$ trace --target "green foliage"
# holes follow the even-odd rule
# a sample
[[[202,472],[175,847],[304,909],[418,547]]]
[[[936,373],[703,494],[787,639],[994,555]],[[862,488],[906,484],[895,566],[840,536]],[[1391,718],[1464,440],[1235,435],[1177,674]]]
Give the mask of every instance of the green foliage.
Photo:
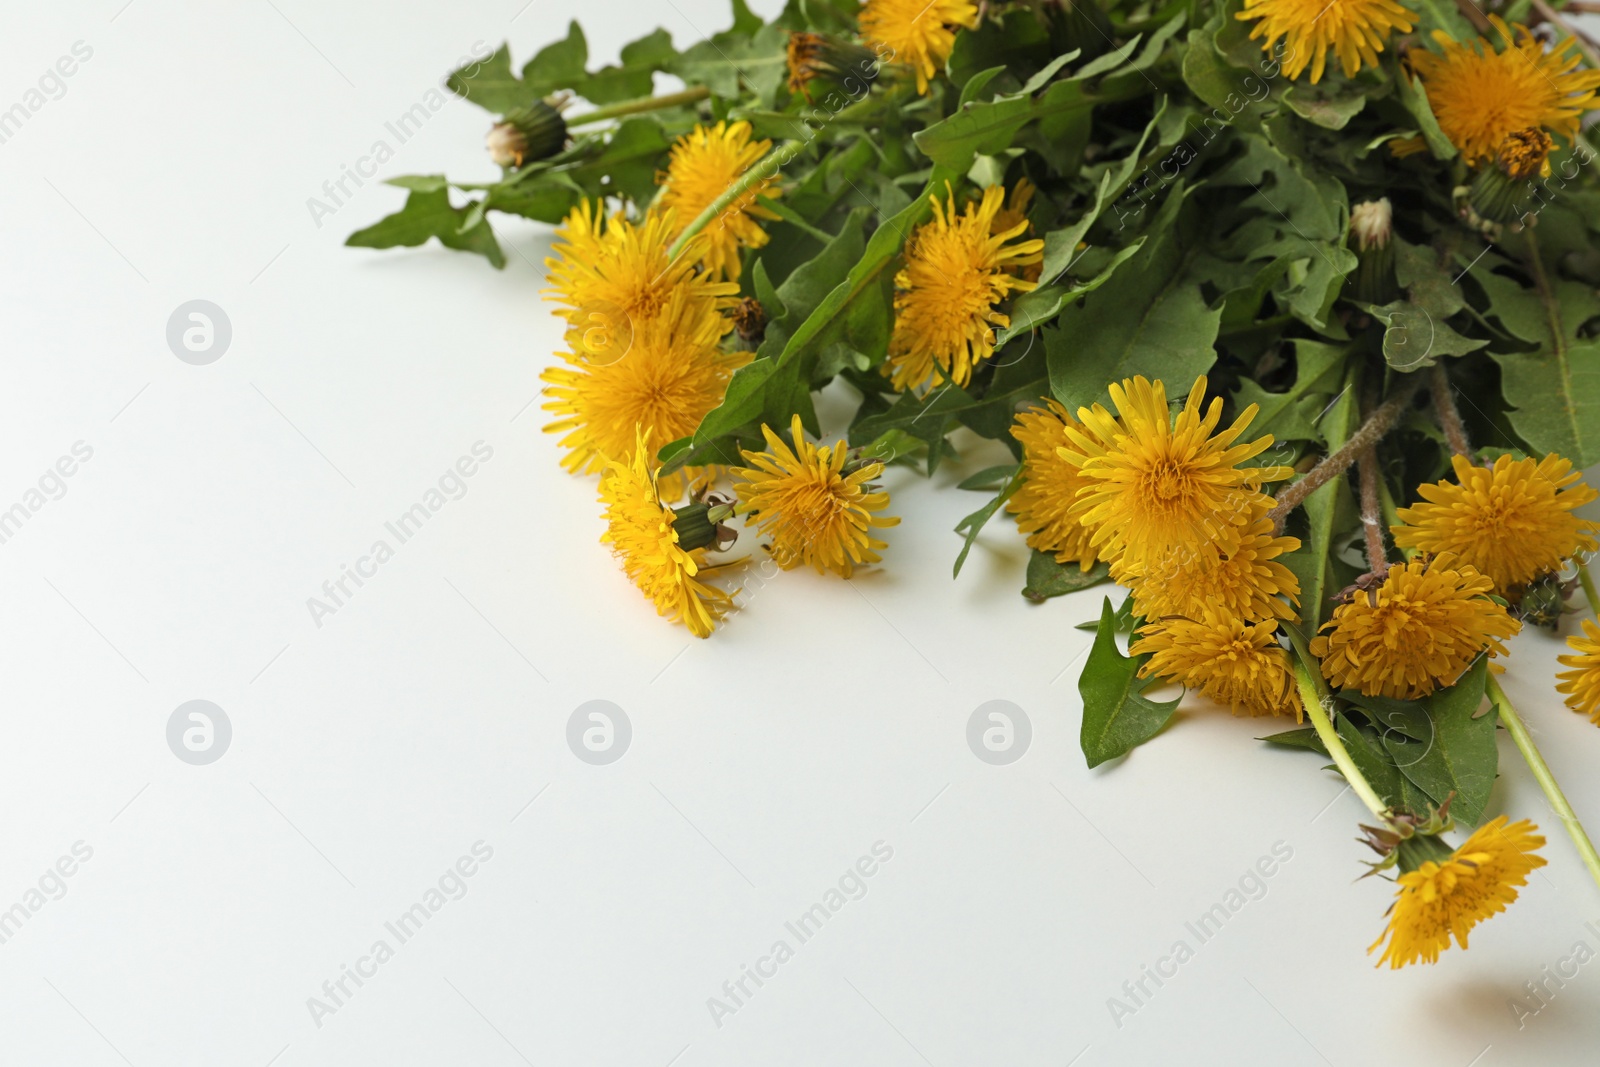
[[[1154,701],[1143,694],[1152,682],[1138,677],[1138,671],[1146,657],[1128,657],[1117,648],[1115,618],[1109,597],[1105,598],[1095,639],[1079,681],[1079,689],[1084,703],[1080,744],[1090,768],[1122,755],[1151,738],[1165,726],[1180,700]]]
[[[777,187],[763,197],[765,244],[744,250],[739,293],[761,303],[767,325],[755,352],[693,434],[661,447],[663,469],[734,463],[797,415],[810,435],[842,433],[864,455],[936,473],[961,433],[1003,443],[1013,457],[959,483],[989,496],[955,527],[954,571],[966,563],[993,520],[1022,485],[1021,447],[1011,434],[1017,412],[1052,398],[1071,409],[1106,401],[1108,384],[1137,375],[1162,379],[1177,399],[1204,373],[1233,416],[1256,407],[1244,439],[1275,438],[1259,462],[1308,468],[1346,443],[1381,397],[1441,364],[1456,387],[1479,455],[1558,452],[1581,466],[1600,462],[1600,213],[1593,154],[1581,140],[1553,155],[1554,175],[1529,192],[1537,226],[1484,224],[1463,198],[1473,176],[1392,41],[1377,66],[1347,78],[1334,61],[1319,84],[1292,80],[1241,19],[1242,0],[1096,5],[988,4],[978,27],[960,32],[943,73],[920,95],[908,70],[890,63],[791,92],[785,54],[792,32],[822,33],[857,46],[855,0],[794,0],[769,24],[734,0],[728,28],[680,47],[659,28],[624,46],[617,63],[594,69],[579,25],[516,67],[507,46],[450,75],[453,92],[497,116],[569,92],[569,142],[555,154],[474,184],[428,175],[390,179],[408,193],[399,211],[350,236],[349,244],[376,248],[439,243],[505,264],[489,220],[497,213],[555,224],[585,200],[638,217],[656,197],[672,144],[697,124],[743,120],[778,153]],[[994,306],[993,351],[966,380],[898,393],[887,376],[903,265],[936,197],[960,210],[997,184],[1014,194],[1024,179],[1036,189],[1020,239],[1043,241],[1036,282]],[[1420,702],[1377,701],[1341,695],[1336,732],[1386,801],[1418,810],[1446,802],[1464,823],[1482,817],[1495,773],[1495,713],[1476,715],[1485,685],[1482,662],[1456,685]],[[1084,753],[1091,767],[1124,754],[1165,727],[1177,702],[1155,702],[1116,638],[1136,626],[1130,601],[1103,611],[1082,677]],[[1329,616],[1336,596],[1363,573],[1353,472],[1331,478],[1288,515],[1284,531],[1302,544],[1282,559],[1300,581],[1299,628],[1312,635]],[[1383,495],[1402,506],[1417,499],[1416,484],[1444,475],[1449,449],[1426,404],[1418,401],[1382,444]],[[1086,570],[1031,550],[1023,595],[1037,603],[1108,581],[1105,563]],[[1356,206],[1384,198],[1393,210],[1385,254],[1360,253],[1350,222]],[[1465,40],[1472,28],[1448,0],[1421,0],[1415,49],[1437,28]],[[823,388],[855,405],[843,427],[820,426],[813,398]],[[1305,727],[1263,739],[1326,754],[1322,738]],[[687,95],[651,98],[659,73],[683,80]],[[1390,146],[1416,135],[1426,150],[1399,158]]]

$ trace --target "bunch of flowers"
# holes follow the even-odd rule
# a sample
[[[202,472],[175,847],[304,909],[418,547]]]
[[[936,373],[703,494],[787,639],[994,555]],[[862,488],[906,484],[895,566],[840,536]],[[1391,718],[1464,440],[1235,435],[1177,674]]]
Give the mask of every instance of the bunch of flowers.
[[[1082,747],[1090,766],[1121,756],[1166,728],[1178,700],[1155,700],[1151,688],[1176,683],[1237,714],[1294,720],[1266,741],[1330,758],[1373,815],[1364,837],[1397,887],[1379,959],[1393,967],[1429,961],[1516,899],[1545,842],[1531,822],[1486,813],[1503,725],[1599,883],[1600,860],[1495,675],[1523,626],[1574,629],[1555,690],[1600,726],[1600,625],[1571,617],[1600,603],[1585,566],[1600,527],[1576,512],[1597,496],[1574,468],[1600,462],[1599,189],[1579,120],[1600,103],[1596,52],[1550,4],[1512,5],[1532,26],[1458,6],[1391,0],[794,0],[769,24],[735,0],[732,27],[681,51],[662,30],[623,47],[620,63],[591,71],[579,26],[514,70],[508,47],[450,77],[451,89],[498,116],[487,138],[498,179],[392,178],[410,193],[402,210],[349,238],[368,248],[439,242],[504,264],[491,212],[556,224],[545,294],[566,324],[565,347],[542,373],[552,431],[573,475],[598,478],[605,542],[658,613],[707,638],[734,612],[739,569],[753,557],[844,579],[883,562],[890,498],[877,482],[891,463],[933,473],[956,448],[987,437],[1013,458],[960,484],[989,498],[958,526],[957,574],[987,523],[1004,510],[1032,551],[1024,595],[1037,601],[1115,581],[1127,596],[1105,599],[1082,677]],[[856,402],[843,436],[822,438],[814,396],[833,386]],[[657,74],[683,85],[655,94]]]

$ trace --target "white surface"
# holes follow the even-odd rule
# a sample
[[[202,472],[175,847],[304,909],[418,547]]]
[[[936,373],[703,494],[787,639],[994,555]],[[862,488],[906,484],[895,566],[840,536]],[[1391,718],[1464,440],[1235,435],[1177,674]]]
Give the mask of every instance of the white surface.
[[[714,640],[698,642],[654,617],[601,547],[593,484],[563,475],[534,397],[558,333],[538,295],[545,230],[504,224],[508,270],[437,248],[381,253],[342,249],[343,237],[398,206],[402,193],[371,183],[319,229],[304,204],[475,45],[511,38],[519,61],[581,14],[598,59],[659,23],[682,45],[727,22],[715,0],[636,3],[311,4],[96,0],[7,11],[0,109],[81,39],[94,55],[0,152],[5,359],[0,404],[0,508],[8,507],[80,439],[94,455],[0,552],[6,740],[0,772],[0,909],[81,840],[94,854],[0,951],[0,1062],[9,1065],[733,1065],[1360,1064],[1375,1059],[1449,1067],[1592,1062],[1600,964],[1589,963],[1520,1031],[1508,1003],[1582,941],[1600,948],[1600,899],[1507,742],[1494,805],[1545,825],[1550,862],[1516,906],[1434,967],[1380,973],[1364,950],[1381,929],[1389,887],[1358,875],[1357,802],[1309,755],[1268,750],[1251,738],[1281,727],[1196,708],[1120,765],[1087,772],[1078,750],[1075,675],[1100,592],[1034,608],[1017,596],[1024,553],[1012,525],[997,521],[955,583],[953,523],[980,498],[898,471],[887,566],[848,584],[797,572],[770,582]],[[1556,640],[1520,639],[1509,685],[1581,811],[1600,821],[1599,731],[1560,706],[1549,681]],[[305,604],[481,440],[494,457],[321,628]],[[482,112],[453,100],[383,170],[488,177]],[[586,766],[565,745],[567,716],[589,699],[613,700],[632,717],[633,748],[612,766]],[[968,715],[989,699],[1013,700],[1032,717],[1033,747],[1010,767],[981,764],[964,740]],[[196,297],[219,303],[233,322],[232,348],[209,367],[180,363],[164,342],[172,309]],[[191,698],[217,702],[233,722],[232,748],[210,767],[180,763],[164,740],[168,715]],[[407,945],[384,930],[480,840],[494,855]],[[1293,858],[1204,946],[1185,929],[1279,841]],[[785,929],[881,840],[894,854],[808,944]],[[1107,1002],[1182,938],[1198,951],[1136,1014],[1115,1025]],[[783,938],[796,952],[735,1014],[715,1025],[706,1002]],[[317,1026],[306,1002],[384,937],[397,953]]]

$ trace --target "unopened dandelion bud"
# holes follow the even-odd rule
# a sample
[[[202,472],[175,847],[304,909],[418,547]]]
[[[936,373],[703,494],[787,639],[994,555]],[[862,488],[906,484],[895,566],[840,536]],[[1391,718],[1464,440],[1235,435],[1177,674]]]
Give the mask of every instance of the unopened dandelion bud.
[[[1470,201],[1472,208],[1479,216],[1497,223],[1513,222],[1535,208],[1534,179],[1550,176],[1549,156],[1554,147],[1554,139],[1540,127],[1530,127],[1508,134],[1498,148],[1493,161],[1480,169],[1471,186]]]
[[[720,548],[731,542],[736,535],[720,524],[732,515],[733,509],[726,505],[714,505],[703,502],[698,502],[673,509],[673,529],[676,534],[679,547],[687,551],[714,546]]]
[[[853,100],[862,98],[868,93],[880,74],[882,65],[875,54],[863,46],[828,35],[808,32],[791,33],[786,52],[787,84],[790,91],[813,103],[836,92]]]
[[[1394,271],[1392,208],[1388,197],[1372,201],[1364,201],[1352,207],[1349,243],[1358,258],[1358,267],[1352,279],[1353,295],[1356,300],[1367,303],[1386,304],[1398,294]]]
[[[491,160],[500,167],[510,169],[551,157],[562,151],[567,141],[567,129],[560,110],[560,104],[541,100],[528,107],[508,113],[490,131],[486,138],[486,144]]]

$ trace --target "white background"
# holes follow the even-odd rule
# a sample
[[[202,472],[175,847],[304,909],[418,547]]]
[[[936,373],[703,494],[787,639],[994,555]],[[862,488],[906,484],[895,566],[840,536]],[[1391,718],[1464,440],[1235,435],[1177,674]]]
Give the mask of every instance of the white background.
[[[1101,591],[1032,607],[1019,596],[1025,553],[1011,523],[997,520],[954,583],[955,521],[982,500],[952,485],[995,457],[977,448],[928,483],[904,469],[887,477],[900,516],[884,566],[851,582],[783,574],[709,642],[658,620],[602,547],[594,484],[562,474],[535,397],[560,334],[539,296],[548,229],[504,222],[507,270],[435,246],[382,253],[340,247],[348,233],[399,207],[403,193],[371,182],[318,228],[306,203],[381,138],[397,150],[384,171],[489,179],[483,112],[454,99],[403,146],[385,130],[473,49],[511,39],[518,63],[581,15],[598,61],[659,23],[683,46],[727,24],[716,0],[314,4],[301,0],[101,0],[9,8],[0,40],[0,110],[81,40],[94,55],[0,152],[0,298],[6,346],[0,404],[0,511],[81,440],[94,454],[0,551],[0,658],[7,682],[0,773],[0,908],[10,907],[79,840],[94,854],[0,951],[0,1061],[7,1065],[770,1065],[1359,1064],[1375,1059],[1446,1066],[1592,1062],[1600,965],[1590,963],[1520,1030],[1509,1003],[1592,933],[1600,899],[1507,741],[1492,807],[1542,822],[1550,861],[1513,908],[1435,966],[1379,972],[1365,950],[1382,927],[1389,885],[1359,875],[1358,804],[1313,755],[1268,749],[1252,738],[1282,727],[1194,705],[1130,759],[1090,772],[1079,755],[1076,676]],[[1600,822],[1599,733],[1553,694],[1553,637],[1519,638],[1507,682],[1580,810]],[[320,629],[305,605],[480,440],[494,457]],[[494,850],[467,886],[319,1027],[306,1002],[356,960],[478,840]],[[589,699],[613,700],[632,718],[633,747],[610,767],[580,763],[564,741],[568,715]],[[1015,702],[1032,718],[1032,748],[1010,767],[980,763],[965,742],[969,715],[994,698]],[[190,767],[166,747],[167,718],[191,698],[224,707],[235,736],[219,763]],[[209,367],[180,363],[164,338],[172,310],[199,297],[226,309],[232,347]],[[881,840],[894,854],[808,944],[784,929]],[[1293,856],[1208,944],[1185,930],[1279,841]],[[784,938],[795,956],[718,1027],[706,1003]],[[1117,1026],[1107,1001],[1183,938],[1197,953]]]

